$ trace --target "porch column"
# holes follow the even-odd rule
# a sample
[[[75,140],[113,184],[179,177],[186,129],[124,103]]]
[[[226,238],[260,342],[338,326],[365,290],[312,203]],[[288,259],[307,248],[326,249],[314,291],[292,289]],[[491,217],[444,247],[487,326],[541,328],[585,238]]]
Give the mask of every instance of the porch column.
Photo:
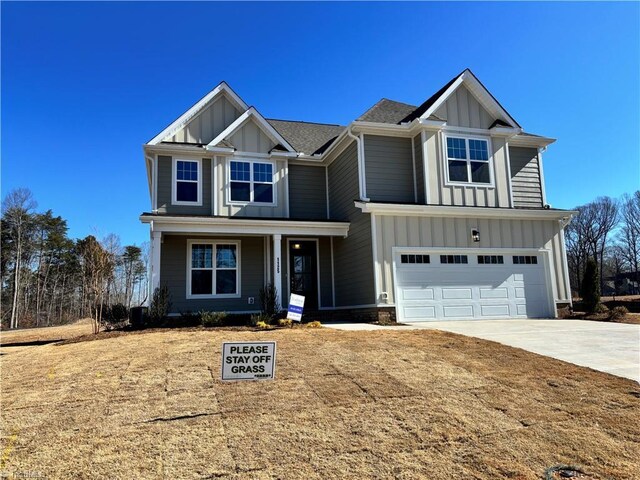
[[[160,270],[161,248],[161,232],[154,231],[151,235],[152,235],[152,239],[151,264],[151,278],[150,287],[151,291],[150,293],[149,300],[151,300],[153,293],[155,289],[160,287]]]
[[[282,308],[282,294],[281,292],[282,288],[281,257],[281,234],[273,234],[273,277],[274,285],[276,289],[276,297],[278,305]]]

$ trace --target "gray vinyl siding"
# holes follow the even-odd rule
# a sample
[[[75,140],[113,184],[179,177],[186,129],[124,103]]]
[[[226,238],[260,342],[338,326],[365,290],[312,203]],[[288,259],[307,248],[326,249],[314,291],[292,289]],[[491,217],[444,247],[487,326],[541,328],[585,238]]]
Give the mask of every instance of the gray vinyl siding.
[[[207,144],[217,136],[240,116],[241,112],[235,108],[224,95],[217,98],[215,102],[202,111],[195,117],[188,122],[186,126],[181,129],[173,135],[164,139],[162,141],[196,143]]]
[[[514,207],[539,208],[543,206],[541,182],[538,154],[537,149],[533,148],[517,147],[510,147],[509,151],[512,187],[513,199]]]
[[[189,312],[196,312],[200,310],[219,311],[236,311],[259,310],[259,292],[264,284],[264,237],[231,237],[227,236],[205,237],[197,235],[164,235],[161,247],[160,285],[168,287],[171,297],[172,307],[170,311],[174,313]],[[240,241],[240,283],[241,297],[228,299],[186,299],[187,277],[187,240],[202,239],[206,240],[221,239]],[[248,297],[254,297],[255,302],[252,306],[248,302]]]
[[[374,294],[371,225],[369,214],[364,214],[353,204],[359,198],[357,156],[357,145],[353,142],[328,166],[330,209],[331,219],[351,222],[347,238],[334,237],[334,254],[336,306],[368,305],[374,303]]]
[[[366,188],[367,197],[372,201],[408,203],[415,203],[413,172],[413,165],[411,139],[406,138],[365,135],[364,140]]]
[[[550,251],[551,275],[558,301],[570,301],[570,293],[566,290],[567,281],[565,274],[561,236],[562,232],[557,221],[533,220],[507,220],[495,219],[389,216],[376,216],[376,274],[380,291],[388,293],[390,303],[394,303],[393,262],[393,247],[436,247],[459,248],[525,248],[546,249]],[[480,243],[472,242],[469,233],[472,228],[477,228],[480,233]]]
[[[472,128],[488,129],[495,119],[482,106],[471,92],[464,85],[460,85],[456,90],[435,113],[436,116],[446,121],[448,126],[456,126]]]
[[[416,186],[417,196],[417,201],[420,205],[426,203],[424,176],[424,170],[421,135],[420,134],[413,137],[412,142],[414,151],[415,163]]]
[[[170,156],[158,156],[158,177],[157,204],[159,213],[180,214],[211,215],[211,159],[205,158],[201,159],[202,178],[202,206],[180,205],[172,205],[173,158]],[[189,160],[194,160],[194,157],[177,157]]]
[[[326,185],[326,167],[295,165],[290,164],[288,168],[289,182],[289,192],[290,218],[297,219],[327,219]]]

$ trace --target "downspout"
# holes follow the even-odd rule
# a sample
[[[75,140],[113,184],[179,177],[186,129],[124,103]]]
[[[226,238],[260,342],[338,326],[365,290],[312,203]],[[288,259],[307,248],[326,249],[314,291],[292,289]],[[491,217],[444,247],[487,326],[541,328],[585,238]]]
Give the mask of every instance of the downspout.
[[[364,177],[364,154],[360,137],[357,136],[352,133],[352,127],[349,127],[346,133],[351,138],[355,140],[357,145],[358,174],[359,186],[359,199],[362,201],[369,202],[370,200],[366,195],[366,181]]]

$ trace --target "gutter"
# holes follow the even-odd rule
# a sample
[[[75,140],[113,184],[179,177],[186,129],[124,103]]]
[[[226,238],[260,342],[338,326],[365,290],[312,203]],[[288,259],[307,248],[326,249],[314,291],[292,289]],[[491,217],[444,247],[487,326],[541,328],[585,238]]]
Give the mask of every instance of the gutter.
[[[359,188],[359,200],[366,202],[371,201],[366,195],[366,182],[364,160],[364,153],[363,149],[362,140],[359,136],[354,135],[352,132],[352,125],[346,131],[347,136],[348,136],[356,141],[357,147],[358,172]]]

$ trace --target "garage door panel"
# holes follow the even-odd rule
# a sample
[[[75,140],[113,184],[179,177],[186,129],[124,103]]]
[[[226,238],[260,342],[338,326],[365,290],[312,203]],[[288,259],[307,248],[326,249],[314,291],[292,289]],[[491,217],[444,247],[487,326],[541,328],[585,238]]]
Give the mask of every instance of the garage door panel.
[[[402,290],[402,298],[407,301],[418,300],[434,300],[434,289],[432,288],[408,287]]]
[[[401,319],[408,321],[451,319],[530,317],[546,317],[552,314],[547,284],[549,280],[543,262],[524,265],[511,263],[511,256],[504,255],[505,264],[476,264],[476,254],[464,253],[468,255],[469,263],[463,265],[455,264],[442,264],[438,262],[439,254],[431,256],[433,264],[397,264],[395,278],[398,291],[398,311]]]

